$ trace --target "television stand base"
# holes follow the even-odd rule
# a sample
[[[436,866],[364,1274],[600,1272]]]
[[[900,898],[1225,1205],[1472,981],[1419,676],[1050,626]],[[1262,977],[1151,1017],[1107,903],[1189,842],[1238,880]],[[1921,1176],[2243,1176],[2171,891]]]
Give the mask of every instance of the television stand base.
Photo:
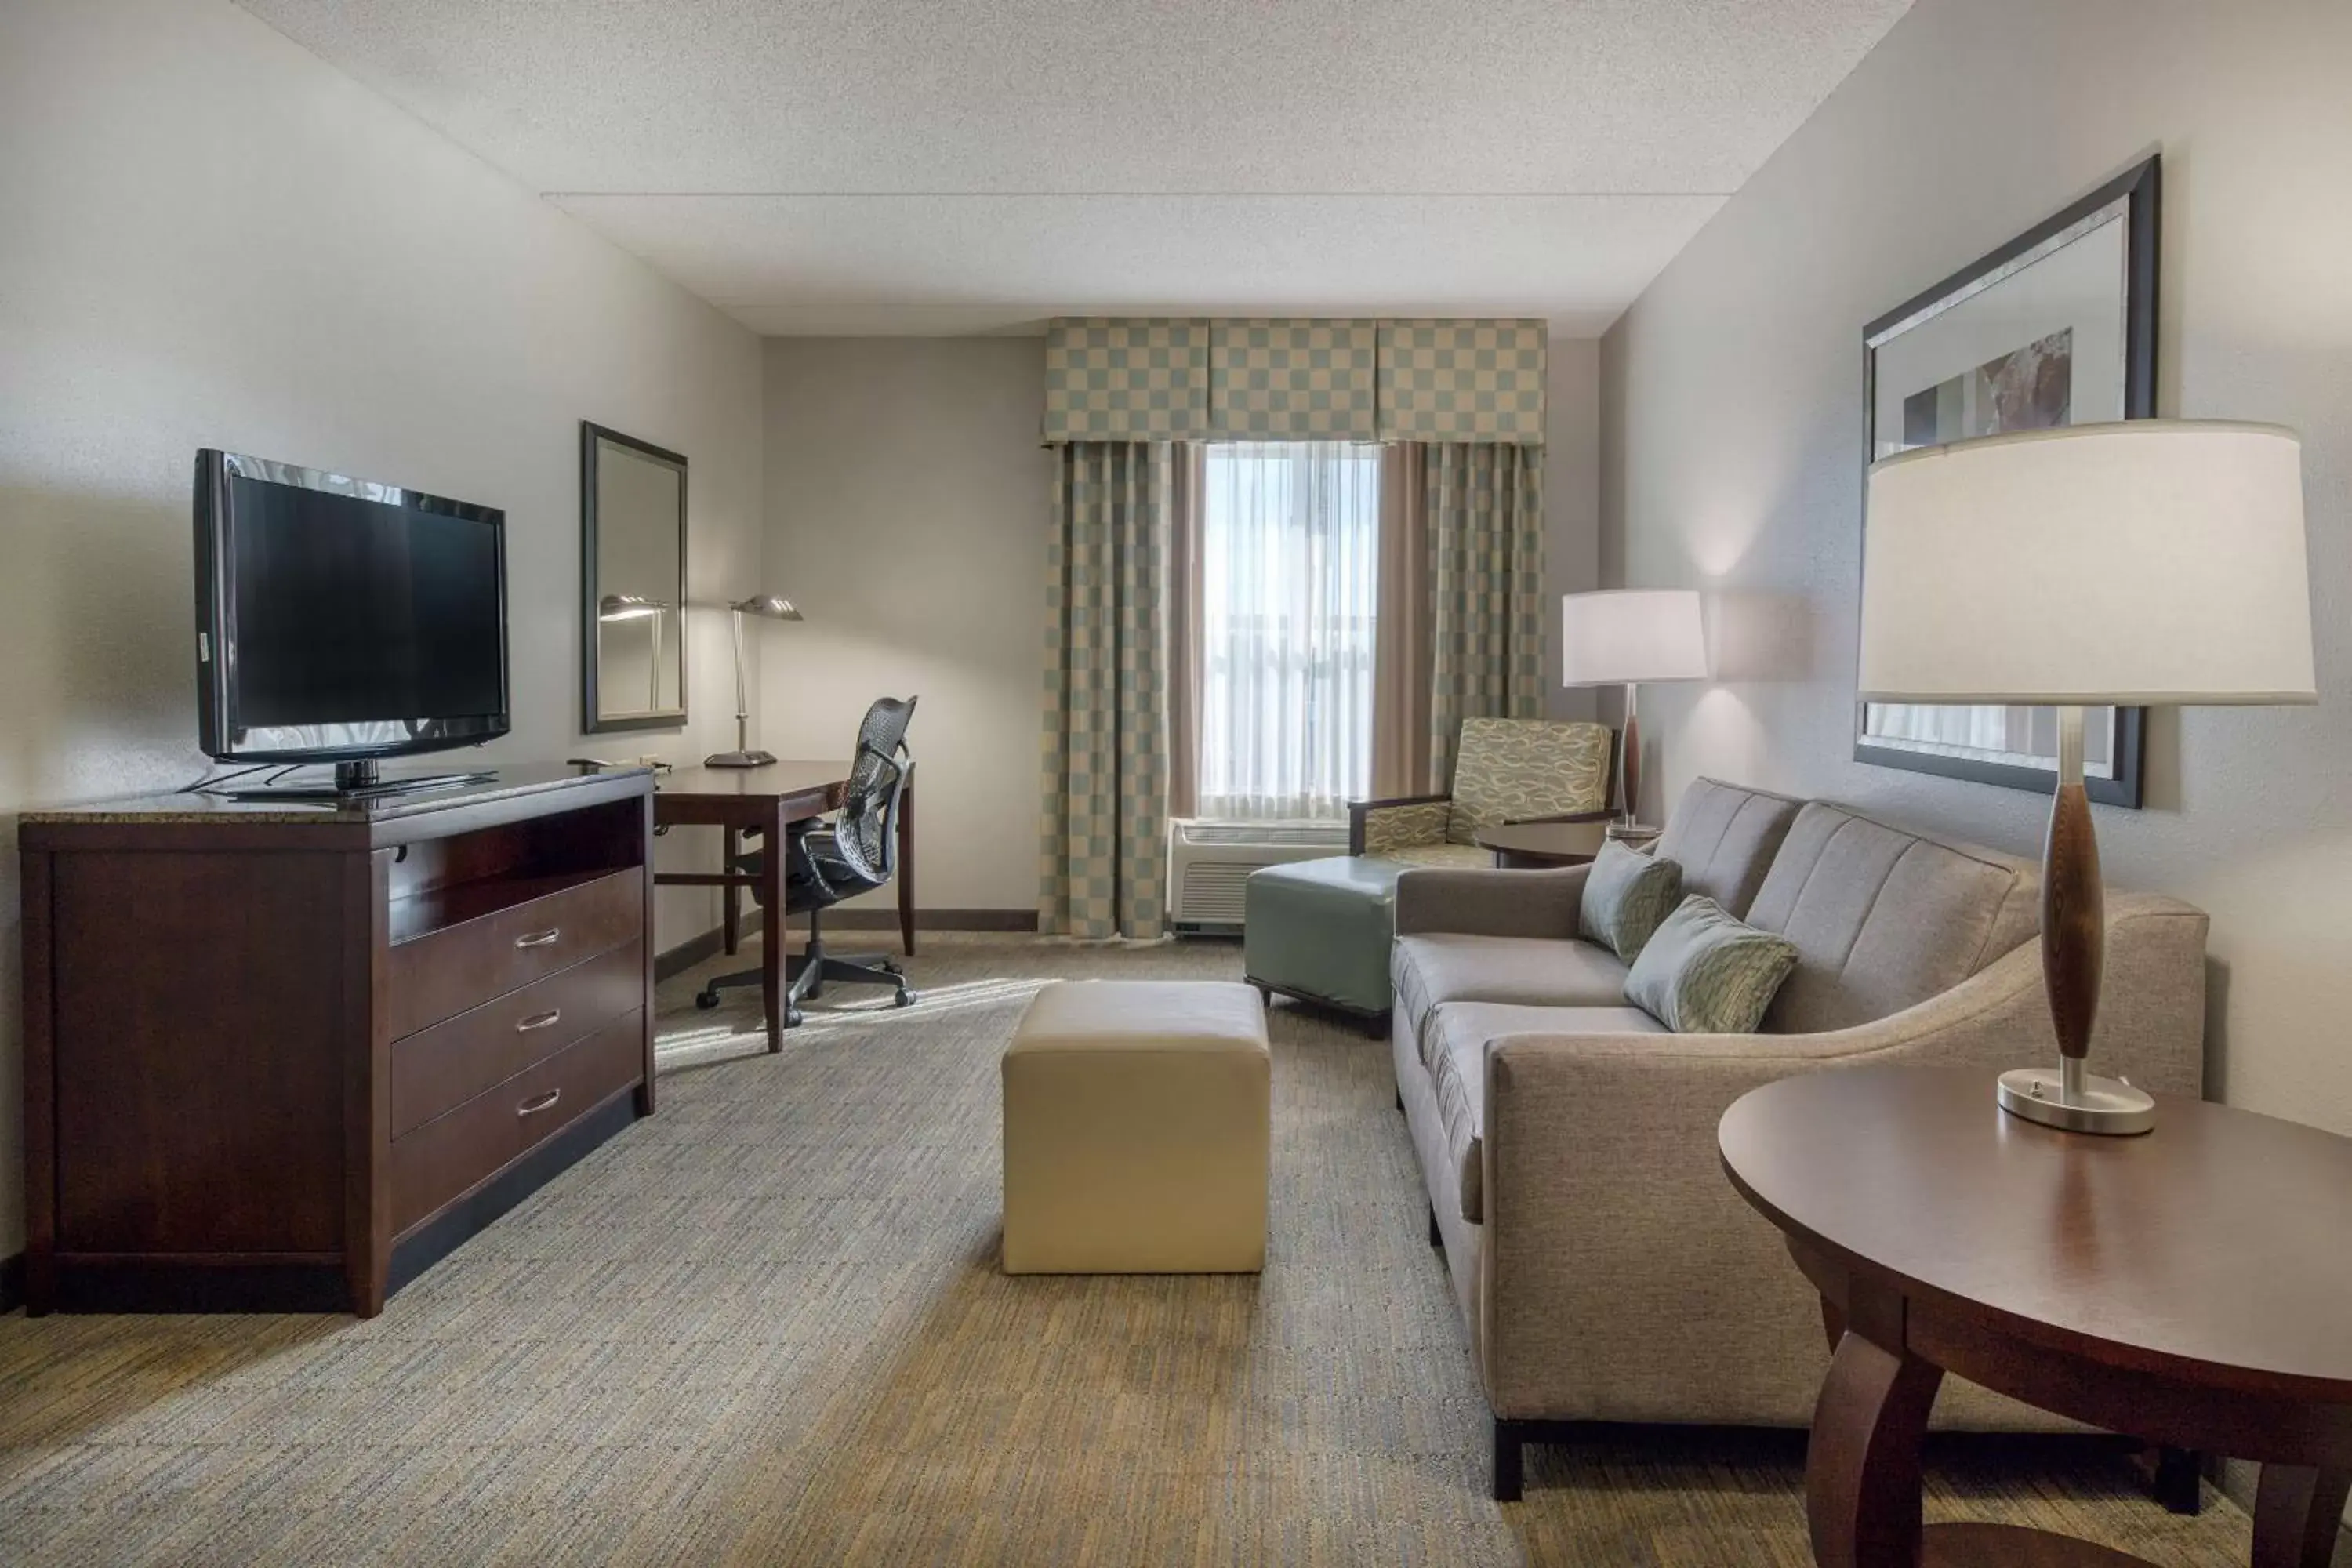
[[[231,799],[243,802],[333,802],[363,800],[404,795],[432,790],[453,788],[491,781],[495,774],[482,771],[408,776],[382,777],[372,763],[357,765],[366,770],[362,776],[352,764],[337,764],[335,781],[261,786],[247,789],[220,792]],[[346,768],[353,768],[353,775],[346,775]]]

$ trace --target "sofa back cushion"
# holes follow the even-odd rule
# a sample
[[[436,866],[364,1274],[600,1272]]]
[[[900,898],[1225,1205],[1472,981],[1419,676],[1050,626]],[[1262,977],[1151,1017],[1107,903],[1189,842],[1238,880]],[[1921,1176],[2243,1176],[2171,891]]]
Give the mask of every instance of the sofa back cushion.
[[[2038,932],[2039,874],[2034,863],[1998,852],[1930,839],[1816,801],[1799,811],[1747,915],[1749,924],[1787,936],[1798,947],[1799,963],[1774,999],[1764,1026],[1769,1033],[1810,1033],[1848,1027],[1892,1015],[1951,988]]]
[[[1461,722],[1445,837],[1449,843],[1470,846],[1476,831],[1506,823],[1604,809],[1609,798],[1612,731],[1598,723],[1474,717]]]
[[[1682,892],[1709,898],[1732,917],[1745,918],[1802,803],[1795,799],[1702,777],[1693,780],[1670,816],[1654,851],[1660,858],[1674,860],[1682,868]]]

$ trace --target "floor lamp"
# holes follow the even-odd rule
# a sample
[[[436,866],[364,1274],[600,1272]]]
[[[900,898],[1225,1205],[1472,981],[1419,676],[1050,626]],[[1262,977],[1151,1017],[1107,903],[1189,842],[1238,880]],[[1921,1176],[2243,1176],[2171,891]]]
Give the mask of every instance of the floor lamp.
[[[1623,721],[1619,748],[1619,799],[1627,828],[1638,823],[1642,765],[1635,689],[1639,683],[1706,679],[1708,673],[1700,595],[1694,590],[1609,590],[1569,595],[1563,598],[1562,678],[1565,687],[1622,686]]]
[[[1998,1102],[2013,1114],[2074,1132],[2145,1132],[2155,1123],[2152,1098],[2129,1083],[2088,1074],[2084,1063],[2099,1000],[2105,921],[2097,847],[2084,783],[2084,709],[2101,706],[2307,703],[2316,700],[2297,437],[2283,427],[2217,422],[2141,420],[2007,435],[1899,454],[1874,464],[1868,477],[1858,689],[1863,701],[2055,706],[2057,782],[2045,841],[2040,933],[2044,980],[2060,1052],[2058,1068],[2012,1069],[1999,1079]]]
[[[743,640],[744,619],[747,615],[780,621],[800,621],[804,618],[792,602],[776,595],[755,595],[730,604],[736,681],[736,719],[739,743],[733,751],[714,753],[705,758],[706,767],[745,768],[772,764],[777,759],[772,752],[750,748],[748,733],[748,700]]]

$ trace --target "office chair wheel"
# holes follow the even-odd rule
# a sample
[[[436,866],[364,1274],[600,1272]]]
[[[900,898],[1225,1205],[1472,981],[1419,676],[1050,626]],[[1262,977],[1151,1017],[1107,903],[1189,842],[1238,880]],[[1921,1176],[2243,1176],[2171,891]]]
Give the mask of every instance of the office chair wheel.
[[[918,999],[918,993],[910,990],[901,989],[896,994],[895,1007],[905,1008],[913,1005]]]
[[[787,1008],[783,1016],[783,1027],[793,1028],[801,1026],[804,1021],[804,1015],[798,1007]]]
[[[699,1010],[712,1010],[719,1006],[720,1000],[719,994],[716,987],[708,987],[697,994],[695,997],[695,1005]]]

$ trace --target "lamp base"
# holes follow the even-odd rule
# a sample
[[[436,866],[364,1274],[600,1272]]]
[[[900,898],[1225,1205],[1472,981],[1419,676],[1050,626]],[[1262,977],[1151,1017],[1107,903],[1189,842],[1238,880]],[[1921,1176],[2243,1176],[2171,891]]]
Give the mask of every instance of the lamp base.
[[[772,764],[778,760],[772,753],[756,750],[740,750],[711,754],[704,759],[704,766],[717,768],[751,768]]]
[[[2004,1110],[2026,1120],[2068,1131],[2105,1135],[2135,1135],[2149,1131],[2155,1124],[2155,1102],[2147,1093],[2121,1080],[2084,1073],[2070,1094],[2060,1068],[2019,1068],[2003,1073],[1998,1081],[1998,1102]]]

